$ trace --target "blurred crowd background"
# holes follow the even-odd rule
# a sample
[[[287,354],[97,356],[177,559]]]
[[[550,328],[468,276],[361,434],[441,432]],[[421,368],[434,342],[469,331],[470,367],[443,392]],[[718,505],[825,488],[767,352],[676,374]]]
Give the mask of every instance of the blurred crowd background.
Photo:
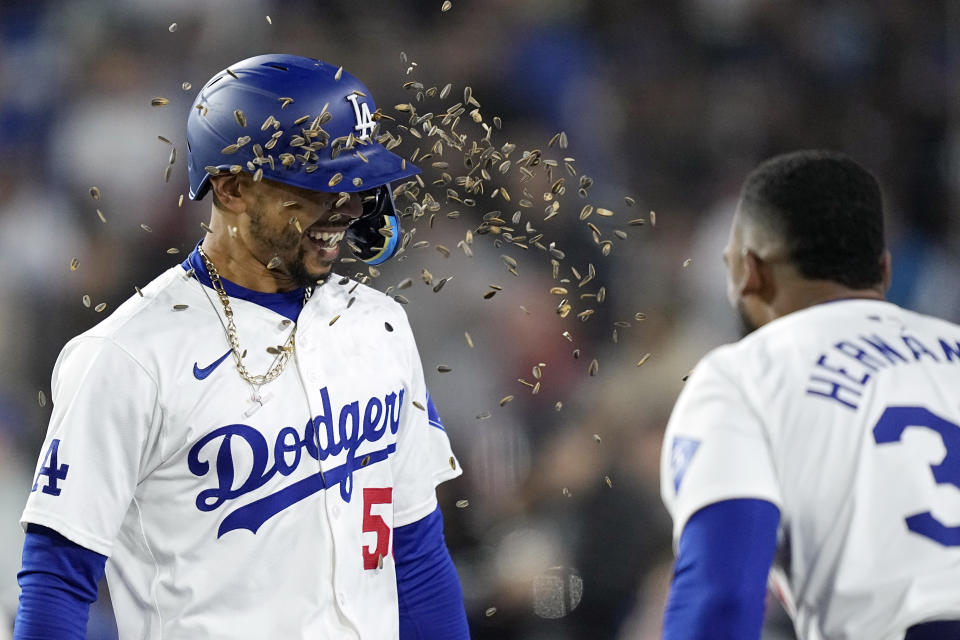
[[[154,275],[183,259],[199,239],[211,202],[177,202],[186,189],[184,122],[195,93],[210,76],[238,59],[273,51],[317,57],[346,68],[366,82],[384,113],[400,118],[393,105],[412,101],[420,113],[446,111],[469,85],[487,124],[500,117],[490,141],[516,144],[513,160],[536,148],[558,165],[522,183],[517,169],[492,176],[511,196],[479,194],[473,207],[446,200],[436,156],[423,164],[425,183],[440,205],[434,216],[404,221],[427,244],[386,265],[371,284],[383,291],[410,276],[415,284],[403,291],[431,390],[466,473],[441,488],[448,541],[462,578],[474,639],[657,639],[672,559],[669,521],[659,499],[659,454],[664,425],[685,376],[708,349],[739,337],[724,295],[722,251],[741,180],[757,162],[775,153],[817,146],[845,151],[874,172],[883,184],[895,274],[889,298],[901,305],[960,321],[957,208],[960,185],[960,3],[941,0],[775,0],[457,0],[444,12],[440,0],[375,1],[75,0],[69,2],[0,0],[0,581],[0,639],[12,627],[22,535],[18,523],[50,412],[50,376],[57,354],[68,338],[93,326]],[[470,257],[458,243],[492,210],[523,236],[528,223],[564,253],[555,281],[548,252],[503,244],[492,234],[474,236]],[[90,639],[116,637],[105,592],[90,621]],[[559,176],[567,178],[557,215],[544,222],[545,193]],[[771,601],[766,639],[792,638],[788,622]],[[454,89],[445,101],[402,87],[407,81]],[[561,319],[552,286],[568,287],[572,313]],[[453,176],[464,174],[462,155],[447,146],[442,157]],[[451,280],[437,293],[419,279],[423,269]],[[578,219],[585,203],[611,210],[614,216]],[[170,148],[156,137],[167,137],[181,153],[165,183]],[[465,117],[458,128],[479,140],[485,132]],[[587,222],[613,247],[604,256]],[[408,135],[398,151],[409,157],[418,141]],[[337,269],[347,275],[369,272],[348,262]],[[576,192],[584,174],[594,181],[584,197]],[[151,107],[155,95],[170,99],[166,107]],[[516,261],[517,276],[508,271],[504,254]],[[597,276],[579,288],[592,263]],[[566,149],[553,137],[563,130]]]

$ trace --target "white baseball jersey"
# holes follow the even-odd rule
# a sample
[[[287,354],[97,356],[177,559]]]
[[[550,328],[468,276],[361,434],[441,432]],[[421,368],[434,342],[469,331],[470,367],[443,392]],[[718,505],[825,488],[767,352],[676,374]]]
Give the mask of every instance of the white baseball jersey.
[[[295,353],[280,376],[262,387],[262,406],[252,400],[252,388],[237,372],[222,325],[223,309],[215,293],[177,266],[164,273],[96,327],[67,343],[53,372],[53,414],[22,521],[51,527],[78,544],[109,557],[106,573],[121,637],[125,640],[189,638],[358,638],[375,640],[398,637],[398,606],[392,542],[393,528],[417,521],[436,509],[435,485],[462,473],[440,422],[427,417],[428,400],[420,360],[405,313],[397,302],[367,287],[333,281],[318,287],[299,315]],[[247,369],[253,373],[266,372],[276,357],[266,349],[284,344],[294,324],[263,306],[231,298]]]
[[[675,543],[691,515],[707,505],[728,499],[753,498],[773,502],[781,511],[780,553],[770,581],[793,616],[801,640],[844,639],[901,640],[907,627],[925,620],[960,619],[960,326],[876,300],[842,300],[810,307],[771,322],[740,341],[711,351],[698,365],[680,396],[668,425],[661,460],[661,494],[673,518]]]

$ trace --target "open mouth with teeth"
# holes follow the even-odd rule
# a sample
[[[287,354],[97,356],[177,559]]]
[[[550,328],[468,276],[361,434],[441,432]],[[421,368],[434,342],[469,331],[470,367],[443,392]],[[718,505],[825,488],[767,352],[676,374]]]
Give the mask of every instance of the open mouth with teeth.
[[[337,248],[344,237],[345,231],[342,230],[338,231],[316,230],[308,229],[306,235],[317,249],[329,250]]]

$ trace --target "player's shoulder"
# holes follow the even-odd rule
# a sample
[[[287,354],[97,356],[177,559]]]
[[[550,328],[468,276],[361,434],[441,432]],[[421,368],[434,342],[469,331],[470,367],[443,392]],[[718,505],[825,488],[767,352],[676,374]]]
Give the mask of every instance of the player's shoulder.
[[[343,276],[333,275],[314,295],[320,294],[333,309],[349,309],[349,313],[354,316],[380,317],[386,322],[407,324],[407,316],[400,298],[387,294],[353,278]]]
[[[176,313],[190,309],[206,311],[204,298],[195,280],[179,264],[168,269],[142,288],[138,288],[104,320],[74,338],[68,343],[68,347],[77,343],[107,341],[130,353],[134,353],[150,347],[163,339],[167,329],[176,324]]]

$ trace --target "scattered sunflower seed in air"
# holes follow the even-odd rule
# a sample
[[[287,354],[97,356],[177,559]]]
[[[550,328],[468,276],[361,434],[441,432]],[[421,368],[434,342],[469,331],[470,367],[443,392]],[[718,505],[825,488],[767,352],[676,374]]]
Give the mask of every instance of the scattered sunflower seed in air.
[[[242,110],[238,109],[234,111],[234,116],[236,120],[241,127],[245,127],[247,122],[244,114]]]
[[[625,196],[624,200],[626,205],[629,207],[634,205],[636,202],[635,198],[634,198],[630,196]]]
[[[449,459],[449,463],[452,469],[456,470],[456,461],[455,459],[452,455]]]
[[[272,25],[272,20],[270,16],[268,15],[266,15],[266,21],[270,24]]]
[[[281,259],[277,256],[273,256],[266,266],[267,269],[275,269],[279,267],[282,263]]]
[[[611,479],[608,475],[604,475],[604,480],[608,487],[610,488],[614,487]]]
[[[650,357],[652,353],[645,353],[647,354],[643,355],[636,365],[638,367],[642,366]]]
[[[598,444],[602,442],[602,439],[600,435],[595,433],[593,436],[594,441]]]
[[[168,31],[172,33],[176,31],[178,26],[176,22],[169,24]]]
[[[393,329],[392,325],[388,322],[384,322],[385,329],[389,332],[391,332],[394,330]]]
[[[465,499],[460,499],[462,500],[458,500],[455,504],[457,508],[465,508],[469,506],[469,501]]]
[[[692,262],[692,259],[688,258],[683,262],[682,266],[685,268],[689,266]]]
[[[187,309],[189,305],[185,304],[176,304],[171,308],[176,311],[181,311]]]
[[[503,407],[514,399],[514,395],[507,395],[499,401],[499,406]]]
[[[340,317],[339,313],[338,315],[335,316],[329,321],[328,326],[332,326]]]
[[[140,226],[144,231],[148,232],[152,232],[153,230],[150,226],[145,224],[141,224]]]
[[[423,411],[425,411],[426,410],[422,404],[415,400],[413,400],[412,403],[415,407]]]
[[[655,226],[656,224],[656,212],[651,210],[649,216],[651,224],[651,226]]]
[[[180,252],[181,251],[177,248],[173,247],[166,249],[166,253],[172,255],[179,254]]]
[[[102,312],[106,307],[106,303],[99,303],[95,308],[94,310],[98,313]]]
[[[169,104],[169,100],[163,97],[154,97],[151,101],[151,106],[158,107],[165,106]]]
[[[78,269],[79,265],[79,259],[75,257],[71,260],[70,265],[70,271],[75,271]]]
[[[89,192],[92,198],[99,201],[101,197],[101,194],[99,188],[95,186],[94,186],[89,189]]]
[[[38,398],[39,406],[43,408],[46,404],[46,397],[43,391],[41,389],[38,393]]]
[[[571,492],[567,487],[563,487],[562,490],[562,494],[566,497],[572,497],[572,493]]]
[[[193,85],[189,82],[183,82],[181,86],[182,90],[187,91],[191,89]]]
[[[334,75],[334,80],[339,81],[342,76],[343,68],[344,67],[340,66]]]
[[[82,298],[82,302],[85,307],[89,308],[91,305],[91,299],[89,295],[84,295]]]
[[[466,341],[469,347],[472,348],[474,347],[474,344],[470,335],[468,331],[464,333]]]
[[[102,223],[106,223],[106,219],[104,215],[100,209],[97,209],[96,211],[99,218]]]
[[[446,0],[442,3],[441,8],[441,12],[445,12],[449,11],[452,7],[452,3],[450,0]]]
[[[490,617],[494,615],[497,611],[496,607],[490,607],[486,609],[485,613],[486,617]]]
[[[438,365],[437,369],[439,373],[444,373],[451,372],[452,370],[451,366],[445,365]]]
[[[563,407],[563,403],[561,401],[557,401],[554,406],[555,411],[561,411]]]
[[[681,379],[684,382],[688,380],[689,377],[692,373],[692,369],[691,371],[684,375]]]
[[[590,376],[596,376],[598,373],[598,367],[599,367],[597,359],[593,359],[590,364],[588,371]]]

